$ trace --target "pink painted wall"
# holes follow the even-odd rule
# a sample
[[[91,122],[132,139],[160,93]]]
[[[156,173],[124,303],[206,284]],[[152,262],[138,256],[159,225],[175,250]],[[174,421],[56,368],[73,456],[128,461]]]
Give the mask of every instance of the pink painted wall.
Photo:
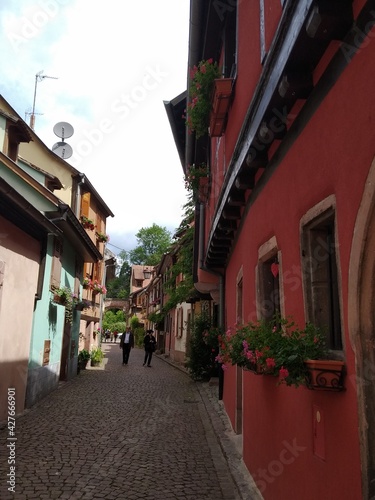
[[[17,415],[23,411],[24,404],[31,334],[35,293],[37,285],[40,255],[40,243],[0,216],[0,264],[4,270],[3,285],[0,289],[0,421],[4,421],[7,415],[7,409],[6,400],[8,388],[15,387]]]

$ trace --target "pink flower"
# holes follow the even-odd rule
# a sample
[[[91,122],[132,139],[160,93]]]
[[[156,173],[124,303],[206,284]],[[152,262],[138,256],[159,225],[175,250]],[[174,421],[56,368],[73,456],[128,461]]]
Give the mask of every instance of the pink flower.
[[[279,371],[279,375],[282,380],[289,376],[289,372],[287,368],[281,367],[281,369]]]
[[[274,358],[267,358],[266,360],[266,364],[268,368],[274,368],[276,364]]]
[[[256,361],[256,359],[254,355],[253,351],[249,350],[250,351],[246,351],[245,356],[246,354],[246,357],[250,362],[255,363]]]

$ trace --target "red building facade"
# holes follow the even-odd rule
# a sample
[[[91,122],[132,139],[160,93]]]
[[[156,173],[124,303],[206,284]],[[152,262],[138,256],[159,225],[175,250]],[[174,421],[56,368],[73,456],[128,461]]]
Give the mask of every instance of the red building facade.
[[[185,152],[182,162],[186,174],[191,165],[205,163],[209,166],[209,188],[204,197],[196,197],[196,287],[212,291],[213,299],[219,302],[222,327],[226,329],[241,323],[268,317],[275,311],[293,318],[299,326],[309,322],[327,327],[327,339],[331,357],[345,362],[345,390],[336,392],[276,385],[274,377],[259,376],[232,365],[224,373],[222,399],[234,430],[243,436],[243,459],[265,499],[289,500],[374,498],[375,493],[374,398],[374,264],[375,100],[372,95],[375,72],[375,2],[362,0],[214,1],[202,2],[191,0],[189,68],[211,58],[219,63],[222,77],[232,79],[229,106],[221,117],[222,124],[211,114],[207,136],[199,138],[188,132],[183,142]],[[276,263],[277,273],[270,272]]]

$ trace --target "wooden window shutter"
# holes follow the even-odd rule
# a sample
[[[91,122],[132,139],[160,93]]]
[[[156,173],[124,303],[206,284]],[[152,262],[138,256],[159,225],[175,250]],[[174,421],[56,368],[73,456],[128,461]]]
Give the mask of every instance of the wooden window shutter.
[[[91,278],[92,276],[92,263],[85,262],[84,264],[83,271],[83,276],[84,278],[88,277]]]
[[[87,192],[83,194],[81,198],[81,210],[80,215],[82,216],[89,217],[90,203],[90,193]]]
[[[101,262],[96,262],[94,266],[94,277],[92,277],[100,282],[101,282],[102,274],[102,269],[103,263]]]
[[[61,275],[62,263],[62,259],[63,247],[62,243],[59,239],[55,238],[54,243],[54,249],[52,262],[51,277],[51,283],[50,281],[51,288],[59,288],[60,286]]]
[[[105,225],[104,218],[101,213],[97,213],[96,215],[96,219],[97,231],[105,233]]]

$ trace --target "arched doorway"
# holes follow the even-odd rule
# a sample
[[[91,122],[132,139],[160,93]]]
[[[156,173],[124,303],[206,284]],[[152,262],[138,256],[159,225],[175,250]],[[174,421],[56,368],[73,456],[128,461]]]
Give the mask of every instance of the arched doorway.
[[[355,353],[356,365],[356,375],[355,380],[357,390],[361,462],[363,493],[363,499],[369,500],[375,498],[375,160],[373,160],[366,183],[360,207],[358,212],[353,239],[349,267],[348,300],[348,324],[351,343]]]

